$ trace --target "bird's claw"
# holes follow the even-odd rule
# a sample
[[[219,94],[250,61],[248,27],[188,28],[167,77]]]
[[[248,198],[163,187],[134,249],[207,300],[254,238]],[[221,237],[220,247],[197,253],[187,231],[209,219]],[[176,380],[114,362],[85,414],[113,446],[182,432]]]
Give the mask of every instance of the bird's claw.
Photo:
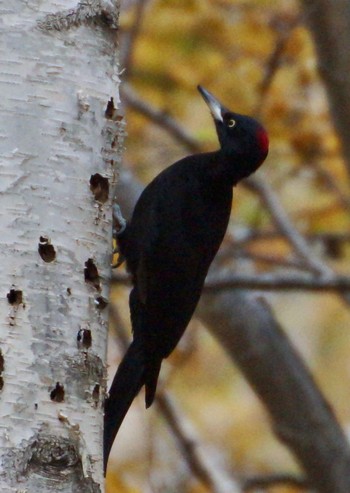
[[[115,240],[119,236],[125,231],[127,223],[121,212],[119,205],[115,204],[114,204],[112,208],[113,222],[114,227],[113,228],[113,237]]]
[[[118,258],[117,262],[111,264],[111,267],[112,269],[117,268],[124,263],[125,259],[125,257],[120,251],[117,245],[113,250],[113,255],[116,254],[118,254]]]
[[[119,267],[124,263],[125,259],[125,257],[124,256],[120,254],[118,258],[117,262],[111,264],[111,268],[114,269]]]
[[[118,237],[125,231],[127,223],[122,214],[119,205],[114,204],[112,208],[113,222],[113,230],[112,234],[113,236],[113,240],[117,241]],[[111,269],[117,268],[125,262],[125,257],[121,254],[118,245],[113,249],[113,254],[119,254],[117,262],[111,264]]]

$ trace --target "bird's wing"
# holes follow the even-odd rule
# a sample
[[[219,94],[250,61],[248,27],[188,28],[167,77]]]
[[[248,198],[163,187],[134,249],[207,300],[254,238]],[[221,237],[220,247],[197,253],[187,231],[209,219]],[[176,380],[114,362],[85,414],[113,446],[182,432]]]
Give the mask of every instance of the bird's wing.
[[[161,205],[161,197],[158,193],[152,196],[152,203],[147,202],[149,197],[145,196],[138,206],[143,208],[143,213],[141,218],[141,222],[137,239],[138,247],[137,249],[138,255],[135,276],[136,285],[138,292],[140,301],[144,304],[146,304],[149,283],[150,281],[155,254],[159,240],[160,232],[160,217],[159,217]]]
[[[147,285],[149,270],[147,267],[147,258],[145,254],[141,253],[137,269],[137,273],[136,277],[137,281],[137,288],[139,295],[140,300],[145,306],[147,299]]]

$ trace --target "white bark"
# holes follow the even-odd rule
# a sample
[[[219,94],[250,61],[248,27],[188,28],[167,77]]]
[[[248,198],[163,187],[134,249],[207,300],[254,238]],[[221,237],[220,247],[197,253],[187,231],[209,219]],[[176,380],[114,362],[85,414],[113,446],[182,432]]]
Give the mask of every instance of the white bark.
[[[102,410],[105,387],[105,363],[107,336],[107,310],[103,300],[108,298],[111,255],[111,202],[121,144],[123,123],[105,117],[107,102],[112,97],[118,102],[118,79],[115,41],[118,7],[114,0],[107,3],[92,0],[79,4],[66,0],[10,0],[0,0],[0,205],[1,263],[0,280],[2,288],[0,303],[0,492],[103,492],[102,453]]]

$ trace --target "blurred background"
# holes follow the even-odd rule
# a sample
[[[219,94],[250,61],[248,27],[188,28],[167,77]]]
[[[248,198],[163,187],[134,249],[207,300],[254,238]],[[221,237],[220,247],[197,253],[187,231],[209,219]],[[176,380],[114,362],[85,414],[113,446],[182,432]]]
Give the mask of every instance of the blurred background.
[[[126,202],[164,168],[187,154],[218,148],[211,115],[195,87],[200,83],[233,111],[256,116],[267,128],[270,139],[270,154],[257,175],[268,188],[253,183],[241,184],[235,189],[232,219],[218,261],[225,273],[238,273],[242,276],[240,288],[245,290],[244,276],[249,279],[252,296],[266,298],[279,322],[304,359],[343,426],[347,429],[350,417],[350,313],[339,288],[324,289],[310,274],[330,273],[344,276],[349,274],[350,206],[348,174],[330,112],[326,90],[317,68],[316,52],[307,19],[315,12],[294,0],[123,0],[121,10],[119,40],[122,72],[121,107],[126,123],[123,181],[119,191],[123,211],[128,214]],[[159,388],[169,392],[176,416],[210,462],[239,482],[244,490],[282,493],[308,490],[298,483],[300,470],[293,456],[274,436],[264,407],[222,348],[200,321],[194,318],[178,348],[163,365]],[[145,412],[143,390],[129,412],[116,439],[110,460],[106,492],[137,493],[203,493],[216,490],[210,480],[193,473],[193,466],[182,452],[168,414],[157,403]],[[111,297],[111,322],[109,352],[109,378],[113,375],[124,352],[123,337],[130,336],[128,297],[124,266],[115,275]],[[301,234],[308,249],[304,257],[283,228],[284,212],[294,235]],[[271,476],[271,483],[253,485],[249,480]],[[262,289],[258,281],[268,275],[271,281],[267,289]],[[293,289],[285,289],[283,281],[293,274]]]

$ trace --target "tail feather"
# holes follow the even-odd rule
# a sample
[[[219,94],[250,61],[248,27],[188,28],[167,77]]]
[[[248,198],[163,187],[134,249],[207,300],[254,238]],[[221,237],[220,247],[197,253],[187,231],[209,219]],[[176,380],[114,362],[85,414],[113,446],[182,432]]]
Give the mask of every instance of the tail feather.
[[[143,352],[133,340],[117,370],[105,404],[104,427],[104,472],[106,469],[109,455],[115,438],[127,412],[131,404],[145,382],[145,365]]]
[[[154,359],[152,362],[147,364],[145,371],[145,400],[146,408],[149,408],[153,402],[155,397],[158,379],[161,367],[162,359]]]

